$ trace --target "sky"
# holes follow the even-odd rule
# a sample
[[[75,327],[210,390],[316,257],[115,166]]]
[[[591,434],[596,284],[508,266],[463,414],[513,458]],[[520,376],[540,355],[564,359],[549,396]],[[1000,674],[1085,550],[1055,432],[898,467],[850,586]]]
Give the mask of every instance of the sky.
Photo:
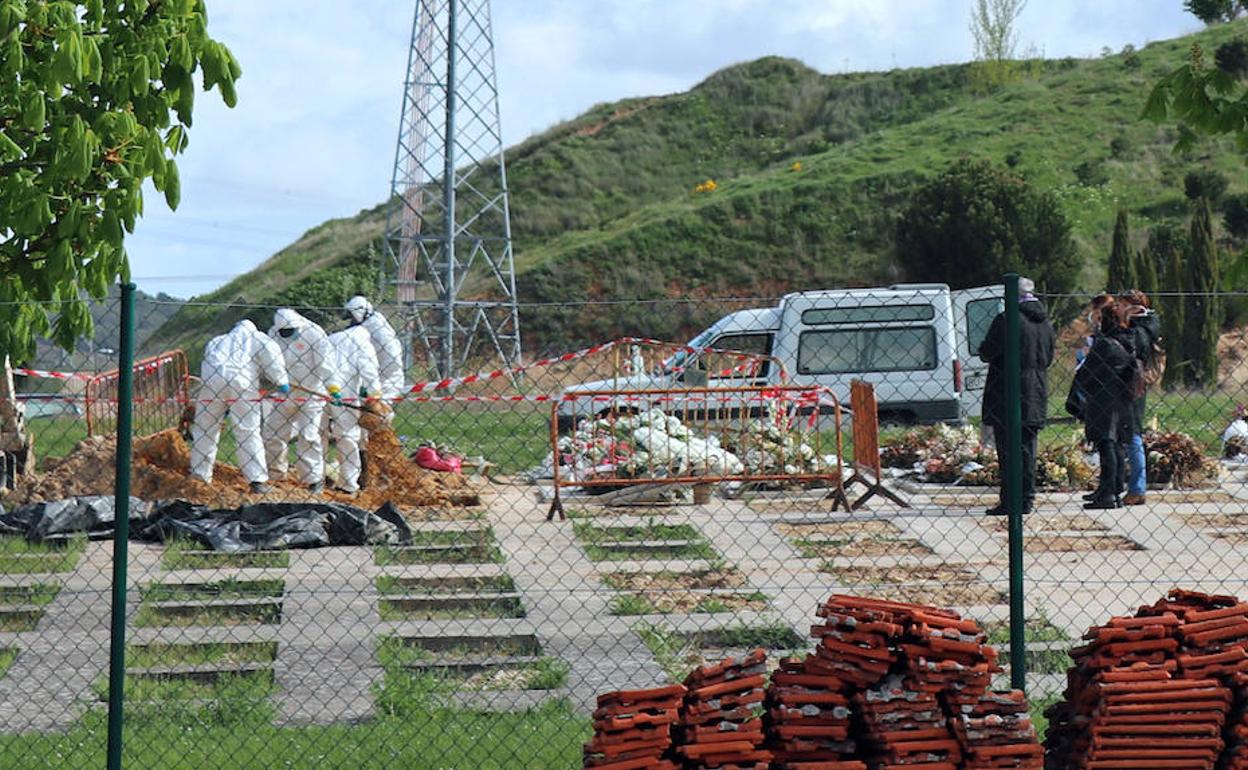
[[[325,219],[353,215],[384,200],[389,192],[415,0],[208,0],[210,34],[230,47],[243,66],[238,107],[227,110],[215,94],[198,93],[188,152],[179,159],[183,197],[177,213],[169,211],[160,195],[148,190],[145,216],[127,243],[134,277],[142,290],[186,297],[204,293],[251,269]],[[491,0],[504,142],[510,145],[606,101],[684,91],[725,66],[767,55],[794,57],[827,74],[969,61],[974,44],[967,25],[972,0]],[[1020,46],[1050,57],[1087,56],[1193,32],[1201,24],[1182,9],[1182,0],[1030,0],[1019,22]]]

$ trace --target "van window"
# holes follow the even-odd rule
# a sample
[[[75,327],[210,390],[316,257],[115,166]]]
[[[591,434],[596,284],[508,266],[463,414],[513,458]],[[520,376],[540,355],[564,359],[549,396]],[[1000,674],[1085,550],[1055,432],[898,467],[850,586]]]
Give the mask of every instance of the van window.
[[[967,349],[971,354],[975,354],[985,338],[993,320],[1002,309],[1003,301],[998,298],[987,298],[973,301],[967,303],[965,312]]]
[[[798,372],[802,374],[841,374],[846,373],[933,370],[937,368],[937,339],[934,327],[907,327],[897,328],[848,329],[804,332],[799,336]]]
[[[746,334],[734,334],[721,336],[708,346],[718,350],[733,351],[764,356],[771,355],[773,335],[769,333],[750,333]],[[742,363],[733,356],[708,351],[703,357],[700,364],[709,374],[713,378],[723,371],[732,369]],[[756,375],[763,378],[769,374],[770,361],[764,358],[759,364]]]
[[[803,324],[812,325],[863,323],[929,321],[935,317],[935,308],[930,304],[917,304],[913,305],[884,305],[810,309],[803,312],[801,318]]]

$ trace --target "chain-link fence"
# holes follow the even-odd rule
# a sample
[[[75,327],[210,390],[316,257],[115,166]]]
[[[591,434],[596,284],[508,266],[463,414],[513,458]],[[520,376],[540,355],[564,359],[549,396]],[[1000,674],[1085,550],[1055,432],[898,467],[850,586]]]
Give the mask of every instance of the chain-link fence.
[[[763,648],[772,660],[809,650],[816,608],[839,592],[952,608],[982,624],[1010,673],[1008,517],[986,514],[1000,503],[995,424],[1004,422],[1002,288],[958,292],[927,285],[730,300],[693,300],[522,307],[528,354],[518,367],[429,382],[420,363],[396,358],[386,325],[405,344],[403,309],[386,307],[354,326],[335,308],[171,307],[143,300],[137,314],[125,675],[125,753],[128,767],[581,768],[597,694],[680,681],[698,664]],[[1023,439],[1034,439],[1034,495],[1024,489],[1025,671],[1034,713],[1064,689],[1069,650],[1087,627],[1181,588],[1246,595],[1248,424],[1236,421],[1247,342],[1224,333],[1211,371],[1196,371],[1196,348],[1169,347],[1171,307],[1194,313],[1187,297],[1162,297],[1156,316],[1114,305],[1123,333],[1088,315],[1089,297],[1047,297],[1021,303]],[[34,440],[26,467],[11,466],[0,533],[0,767],[103,767],[107,727],[114,476],[117,441],[119,304],[96,306],[97,334],[70,354],[46,347],[15,376],[23,417],[0,426]],[[1098,489],[1099,451],[1125,470]],[[1159,319],[1157,344],[1129,330]],[[1167,351],[1165,376],[1150,356]]]

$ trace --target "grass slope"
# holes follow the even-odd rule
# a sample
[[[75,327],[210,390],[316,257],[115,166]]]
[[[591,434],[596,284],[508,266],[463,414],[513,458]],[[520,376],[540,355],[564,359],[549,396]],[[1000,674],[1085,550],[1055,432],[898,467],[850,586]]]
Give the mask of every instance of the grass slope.
[[[1207,144],[1199,161],[1172,156],[1173,131],[1138,119],[1151,84],[1180,64],[1193,41],[1211,49],[1247,28],[1240,22],[1149,46],[1134,54],[1025,63],[1021,80],[988,95],[975,92],[969,65],[824,76],[793,60],[770,57],[724,69],[686,93],[605,104],[510,149],[507,156],[520,299],[540,303],[609,299],[767,295],[810,286],[870,284],[900,278],[891,261],[893,221],[911,189],[963,154],[1009,162],[1041,188],[1056,191],[1071,219],[1087,266],[1081,281],[1090,288],[1100,284],[1115,209],[1123,204],[1135,213],[1137,233],[1148,220],[1186,217],[1182,176],[1196,164],[1242,175],[1242,160],[1227,141]],[[185,308],[158,333],[155,342],[195,347],[255,304],[336,305],[355,291],[372,291],[376,278],[376,241],[385,224],[382,207],[314,229],[251,273],[199,300],[223,306]],[[677,338],[720,310],[662,313],[614,307],[526,309],[521,320],[528,348],[550,350],[628,332]],[[1085,161],[1102,164],[1109,181],[1101,186],[1081,186],[1073,170]],[[693,185],[708,178],[720,183],[715,193],[694,194]]]

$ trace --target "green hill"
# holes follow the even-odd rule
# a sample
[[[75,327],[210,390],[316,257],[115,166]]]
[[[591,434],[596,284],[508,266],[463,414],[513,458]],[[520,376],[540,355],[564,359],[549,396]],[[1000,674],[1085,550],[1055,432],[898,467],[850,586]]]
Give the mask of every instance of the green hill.
[[[677,338],[720,312],[715,306],[657,313],[652,306],[549,306],[553,303],[686,297],[771,296],[791,289],[880,283],[902,278],[891,259],[895,215],[912,189],[962,155],[1008,162],[1035,184],[1056,193],[1073,223],[1086,263],[1081,285],[1100,286],[1115,210],[1120,205],[1130,208],[1137,235],[1152,220],[1186,217],[1182,177],[1194,167],[1216,168],[1241,179],[1244,163],[1229,141],[1206,144],[1199,159],[1173,156],[1174,130],[1138,120],[1152,83],[1179,65],[1194,41],[1211,49],[1248,28],[1243,21],[1101,59],[1028,61],[1018,82],[988,95],[975,91],[970,65],[827,76],[794,61],[771,57],[720,70],[687,93],[602,104],[507,151],[520,300],[538,304],[521,314],[527,350],[553,350],[628,333]],[[383,206],[318,227],[250,273],[201,298],[172,318],[151,342],[193,349],[254,305],[336,306],[353,292],[375,293],[378,240],[385,222]],[[1108,182],[1090,186],[1079,183],[1074,169],[1086,162],[1103,169]],[[699,194],[692,189],[707,178],[717,180],[717,191]]]

